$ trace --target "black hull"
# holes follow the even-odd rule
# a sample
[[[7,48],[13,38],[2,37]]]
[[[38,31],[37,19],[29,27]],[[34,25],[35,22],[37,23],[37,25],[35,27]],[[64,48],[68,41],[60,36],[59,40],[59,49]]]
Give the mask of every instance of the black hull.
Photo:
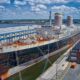
[[[67,37],[56,42],[41,46],[28,49],[26,49],[18,51],[14,52],[16,51],[12,52],[4,53],[5,54],[0,54],[1,55],[4,57],[2,58],[0,58],[0,64],[3,65],[7,66],[12,67],[17,65],[16,57],[16,53],[18,55],[19,63],[17,64],[21,64],[29,61],[37,58],[44,55],[49,53],[50,55],[50,53],[55,51],[69,44],[69,42],[73,44],[78,40],[80,39],[80,33],[79,33],[75,35],[70,37]]]

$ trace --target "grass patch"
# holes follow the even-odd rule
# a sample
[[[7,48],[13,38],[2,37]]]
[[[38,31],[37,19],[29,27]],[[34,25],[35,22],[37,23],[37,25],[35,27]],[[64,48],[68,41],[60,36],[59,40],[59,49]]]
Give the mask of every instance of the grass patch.
[[[43,73],[43,71],[44,71],[50,67],[52,65],[48,62],[50,61],[44,60],[40,62],[22,71],[21,70],[22,78],[24,80],[35,80],[39,75]],[[49,57],[49,60],[53,63],[65,52],[68,50],[66,49],[60,52],[58,53],[60,54],[54,55]],[[16,74],[7,79],[8,80],[19,80],[19,73]],[[47,65],[46,66],[45,65],[46,63]],[[45,67],[45,68],[44,69],[44,65]]]

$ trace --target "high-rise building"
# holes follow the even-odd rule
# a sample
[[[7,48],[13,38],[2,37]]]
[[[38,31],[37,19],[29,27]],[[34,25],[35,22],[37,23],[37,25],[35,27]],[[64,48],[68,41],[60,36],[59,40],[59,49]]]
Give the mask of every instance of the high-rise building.
[[[72,26],[73,22],[73,18],[70,16],[68,16],[67,19],[67,26]]]
[[[54,22],[55,26],[59,26],[59,28],[62,24],[62,14],[58,13],[55,13]]]

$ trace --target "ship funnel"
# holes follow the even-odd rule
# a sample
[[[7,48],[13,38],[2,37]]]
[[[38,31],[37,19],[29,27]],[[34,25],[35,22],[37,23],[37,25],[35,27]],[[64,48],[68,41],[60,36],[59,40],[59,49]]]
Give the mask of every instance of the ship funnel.
[[[58,13],[55,13],[54,22],[55,26],[57,26],[61,27],[62,23],[62,14]]]
[[[70,16],[68,16],[67,19],[67,26],[72,26],[73,24],[73,18]]]

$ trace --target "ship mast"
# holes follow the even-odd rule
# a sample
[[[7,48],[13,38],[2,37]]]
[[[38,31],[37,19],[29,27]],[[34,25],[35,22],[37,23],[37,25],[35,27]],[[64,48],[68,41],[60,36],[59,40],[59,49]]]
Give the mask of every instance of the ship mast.
[[[49,23],[50,27],[52,25],[52,21],[51,14],[52,16],[52,11],[50,9],[49,14]]]

